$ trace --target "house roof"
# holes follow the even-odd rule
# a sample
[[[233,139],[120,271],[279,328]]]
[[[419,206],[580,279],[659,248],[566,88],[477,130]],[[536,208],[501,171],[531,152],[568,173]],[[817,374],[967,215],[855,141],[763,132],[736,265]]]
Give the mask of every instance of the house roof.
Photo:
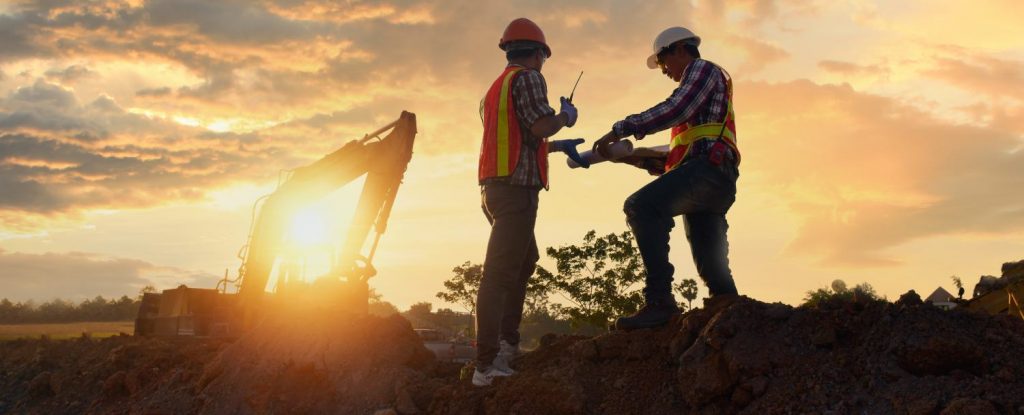
[[[947,291],[941,287],[939,287],[925,299],[926,302],[931,301],[929,302],[936,303],[949,302],[955,297]]]

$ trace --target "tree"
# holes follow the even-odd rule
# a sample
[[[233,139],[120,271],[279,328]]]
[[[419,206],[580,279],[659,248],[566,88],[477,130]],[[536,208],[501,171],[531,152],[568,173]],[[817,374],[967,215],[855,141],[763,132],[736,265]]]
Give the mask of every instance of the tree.
[[[448,302],[458,304],[466,308],[469,313],[475,314],[477,295],[482,277],[482,264],[473,264],[469,261],[463,262],[463,264],[452,269],[454,275],[451,279],[444,281],[445,291],[438,292],[436,296],[441,299]]]
[[[399,310],[393,304],[382,299],[382,295],[376,292],[375,288],[370,288],[368,295],[368,314],[379,316],[384,316],[384,317],[399,313]]]
[[[156,288],[152,285],[147,285],[142,288],[141,288],[137,297],[137,299],[141,301],[145,294],[150,293],[155,293],[157,292]]]
[[[432,304],[428,302],[419,302],[411,305],[408,311],[409,314],[419,316],[429,316],[432,312]]]
[[[687,302],[686,306],[684,310],[692,309],[692,301],[697,298],[698,290],[697,282],[693,279],[682,279],[675,287],[676,290]]]
[[[556,260],[557,275],[542,267],[537,267],[537,283],[569,300],[570,305],[556,304],[551,306],[555,314],[569,319],[574,329],[586,326],[604,329],[613,317],[634,312],[643,304],[643,295],[636,285],[644,279],[646,275],[639,253],[633,243],[632,233],[628,232],[597,237],[595,231],[591,230],[584,237],[583,244],[546,248],[547,255]]]
[[[835,300],[847,302],[852,301],[876,301],[881,299],[877,294],[874,288],[868,283],[863,283],[856,285],[853,289],[849,289],[844,281],[840,279],[835,279],[831,285],[831,289],[823,288],[806,292],[804,300],[803,306],[815,307],[830,301]]]
[[[954,275],[951,278],[953,282],[955,287],[957,287],[958,291],[958,299],[962,300],[965,289],[962,281],[958,276]]]

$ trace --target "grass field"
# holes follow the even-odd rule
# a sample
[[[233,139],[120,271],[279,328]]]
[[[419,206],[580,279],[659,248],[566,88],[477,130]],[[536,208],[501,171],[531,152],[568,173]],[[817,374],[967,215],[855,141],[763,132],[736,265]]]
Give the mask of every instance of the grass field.
[[[114,336],[123,333],[131,334],[134,330],[134,322],[129,321],[125,322],[91,322],[48,324],[19,324],[13,325],[5,324],[0,325],[0,341],[24,338],[39,338],[44,335],[48,336],[52,339],[63,339],[80,337],[83,333],[88,333],[91,337],[98,338]]]

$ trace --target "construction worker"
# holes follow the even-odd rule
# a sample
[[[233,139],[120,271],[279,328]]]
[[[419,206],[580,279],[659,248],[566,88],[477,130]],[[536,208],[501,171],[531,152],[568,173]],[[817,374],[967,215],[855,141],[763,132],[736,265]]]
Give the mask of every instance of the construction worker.
[[[561,151],[579,162],[583,162],[575,149],[584,139],[548,141],[549,137],[565,127],[572,127],[577,119],[577,111],[573,104],[562,96],[558,115],[548,103],[546,82],[541,72],[544,63],[552,54],[541,29],[529,19],[519,18],[508,24],[498,45],[505,52],[507,65],[490,87],[481,105],[481,116],[484,128],[479,164],[479,183],[482,187],[482,208],[491,228],[477,300],[477,360],[472,382],[478,386],[489,385],[495,377],[510,376],[513,372],[508,363],[519,353],[519,330],[528,279],[533,275],[539,255],[534,233],[538,204],[539,189],[548,187],[548,152]]]
[[[635,236],[647,273],[644,290],[645,306],[633,315],[617,319],[614,327],[625,330],[656,327],[666,324],[679,310],[671,289],[673,267],[669,260],[669,234],[674,225],[674,217],[682,215],[693,258],[698,272],[710,291],[712,303],[729,301],[737,297],[737,290],[729,267],[726,213],[735,200],[740,154],[737,147],[732,100],[732,82],[728,74],[719,66],[701,58],[698,49],[701,39],[685,27],[672,27],[661,32],[654,41],[653,54],[647,58],[647,68],[658,69],[679,85],[667,99],[641,113],[630,115],[615,123],[610,131],[594,144],[594,149],[608,157],[608,146],[630,135],[639,140],[650,134],[671,128],[670,150],[664,158],[628,159],[621,160],[660,176],[627,198],[624,205],[627,222]]]

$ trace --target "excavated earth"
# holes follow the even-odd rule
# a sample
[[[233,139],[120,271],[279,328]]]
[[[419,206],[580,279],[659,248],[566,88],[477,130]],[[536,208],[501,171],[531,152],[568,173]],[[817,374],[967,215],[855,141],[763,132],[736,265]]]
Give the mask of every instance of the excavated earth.
[[[513,362],[518,374],[480,389],[459,378],[460,366],[436,363],[402,317],[278,318],[233,342],[207,339],[143,339],[126,336],[97,340],[0,342],[0,413],[105,413],[158,414],[216,413],[403,414],[729,414],[733,413],[900,414],[1024,414],[1024,320],[978,314],[961,310],[945,311],[922,303],[916,294],[909,293],[896,302],[828,302],[816,308],[797,308],[742,298],[731,304],[694,309],[660,329],[610,333],[594,337],[546,335],[541,347]]]

